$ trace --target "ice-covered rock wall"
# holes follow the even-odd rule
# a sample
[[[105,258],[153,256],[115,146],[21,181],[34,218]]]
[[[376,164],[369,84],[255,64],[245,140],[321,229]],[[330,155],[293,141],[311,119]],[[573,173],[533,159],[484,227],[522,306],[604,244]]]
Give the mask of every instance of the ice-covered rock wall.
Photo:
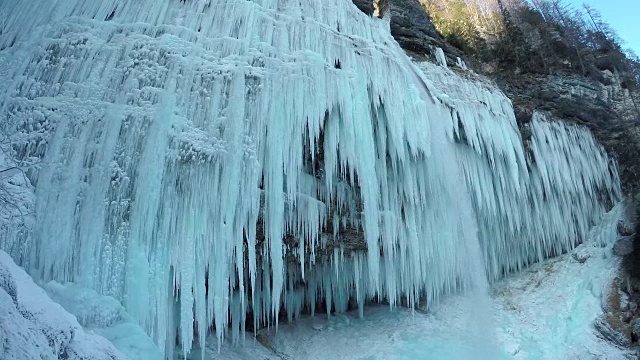
[[[452,109],[453,117],[458,119],[455,128],[455,142],[468,146],[457,146],[457,158],[463,168],[478,223],[480,240],[489,277],[493,280],[510,271],[519,270],[526,265],[566,251],[584,240],[589,229],[603,215],[603,207],[608,208],[620,198],[620,186],[615,163],[610,162],[606,153],[587,129],[554,121],[541,113],[534,113],[532,122],[523,129],[526,139],[522,139],[515,121],[512,107],[504,95],[490,85],[475,81],[466,81],[447,70],[429,63],[422,63],[421,68],[441,94],[440,99]],[[526,167],[513,165],[526,163]]]
[[[184,353],[214,329],[221,338],[228,327],[236,340],[249,320],[253,327],[276,323],[282,308],[291,317],[322,303],[321,311],[345,310],[350,301],[387,300],[392,304],[432,303],[447,293],[475,286],[481,272],[492,278],[573,246],[620,193],[615,169],[587,131],[537,119],[532,124],[530,144],[524,147],[509,100],[496,90],[465,80],[442,68],[411,63],[389,33],[388,22],[364,15],[348,0],[152,0],[20,0],[3,3],[4,19],[0,24],[1,123],[13,156],[21,162],[38,165],[27,174],[36,190],[36,225],[31,234],[18,232],[0,244],[41,280],[73,281],[119,299],[170,358],[177,338]]]

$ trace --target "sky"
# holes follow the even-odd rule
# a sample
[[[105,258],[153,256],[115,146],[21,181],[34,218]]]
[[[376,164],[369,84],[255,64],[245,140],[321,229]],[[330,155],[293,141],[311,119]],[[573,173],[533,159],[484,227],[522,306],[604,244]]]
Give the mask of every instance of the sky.
[[[618,34],[625,42],[622,48],[632,48],[638,54],[640,54],[640,0],[569,0],[574,6],[579,7],[585,2],[600,11],[604,20],[612,26],[616,30]]]

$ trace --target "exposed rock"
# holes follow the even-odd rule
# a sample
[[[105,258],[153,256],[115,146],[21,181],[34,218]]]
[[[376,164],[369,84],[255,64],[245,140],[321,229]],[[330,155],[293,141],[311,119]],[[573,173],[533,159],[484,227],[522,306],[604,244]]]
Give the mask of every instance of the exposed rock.
[[[502,90],[512,99],[519,125],[530,121],[533,110],[549,112],[555,118],[587,126],[605,147],[608,153],[617,160],[623,189],[626,194],[633,194],[640,191],[640,183],[635,181],[640,170],[640,100],[633,96],[617,76],[608,69],[587,76],[560,74],[537,76],[523,74],[516,76],[512,74],[496,79]],[[419,0],[389,0],[391,16],[391,32],[400,45],[409,53],[419,57],[425,56],[430,57],[436,47],[443,49],[447,62],[451,66],[455,65],[458,57],[463,57],[462,52],[444,41],[436,29]],[[367,13],[375,12],[373,1],[353,0],[355,4]],[[522,126],[523,138],[527,138],[526,127]]]
[[[636,319],[632,321],[631,326],[631,332],[632,340],[637,342],[640,338],[640,318],[636,318]]]
[[[383,18],[387,13],[389,9],[390,4],[390,0],[375,0],[374,3],[374,15],[380,18]]]
[[[353,3],[363,12],[368,15],[373,15],[374,9],[373,0],[352,0]]]
[[[540,75],[522,74],[515,76],[511,74],[496,78],[499,86],[512,100],[523,138],[527,139],[527,130],[525,124],[530,121],[533,110],[547,112],[557,119],[587,126],[604,146],[609,154],[617,160],[623,189],[626,194],[633,194],[640,191],[640,183],[636,181],[640,167],[640,98],[633,96],[617,75],[603,68],[587,75],[565,74]],[[452,66],[456,64],[458,57],[463,58],[462,52],[444,41],[443,37],[439,34],[419,0],[378,0],[389,4],[391,18],[390,26],[392,35],[405,50],[416,57],[427,57],[434,61],[432,55],[435,48],[443,49],[448,65]],[[371,15],[376,11],[373,0],[352,0],[364,12]]]
[[[458,49],[446,43],[431,21],[423,5],[417,0],[352,0],[356,7],[366,14],[372,16],[377,16],[381,18],[390,11],[390,27],[392,35],[401,46],[404,49],[412,55],[422,58],[426,56],[430,58],[435,48],[440,48],[444,51],[448,64],[451,65],[461,62],[462,52]]]
[[[615,255],[620,256],[626,256],[632,253],[634,248],[633,240],[633,236],[626,236],[628,237],[624,237],[617,239],[613,246],[613,251]]]
[[[631,346],[631,321],[634,316],[629,310],[629,305],[630,301],[628,297],[622,289],[625,283],[622,278],[616,277],[612,282],[603,303],[603,308],[604,314],[594,322],[594,327],[600,335],[605,339],[612,342],[618,346],[627,347]]]
[[[631,341],[629,337],[625,334],[614,328],[605,320],[599,317],[594,323],[595,328],[601,336],[619,346],[625,347],[629,347],[631,345]]]
[[[391,23],[390,26],[392,35],[401,46],[404,49],[412,53],[420,55],[431,54],[434,47],[438,47],[442,48],[447,56],[447,60],[450,65],[455,64],[457,57],[462,57],[461,51],[447,44],[440,35],[431,21],[423,6],[416,0],[390,0]]]
[[[630,323],[633,318],[633,314],[629,311],[626,311],[622,313],[622,320],[626,323]]]

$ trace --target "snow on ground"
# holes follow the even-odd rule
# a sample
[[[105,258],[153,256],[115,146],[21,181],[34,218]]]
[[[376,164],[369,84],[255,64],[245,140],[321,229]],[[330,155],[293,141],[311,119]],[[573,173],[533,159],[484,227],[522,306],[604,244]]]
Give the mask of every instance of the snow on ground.
[[[0,359],[7,360],[48,359],[63,359],[78,360],[82,359],[101,360],[112,360],[127,359],[112,344],[102,337],[89,332],[85,332],[72,315],[64,311],[60,306],[48,298],[44,290],[36,285],[26,273],[14,263],[7,253],[0,251]]]
[[[93,290],[81,287],[71,283],[62,284],[52,281],[44,286],[49,296],[71,314],[75,315],[78,321],[84,328],[102,336],[112,342],[114,346],[132,360],[162,359],[162,352],[115,298],[101,295]]]

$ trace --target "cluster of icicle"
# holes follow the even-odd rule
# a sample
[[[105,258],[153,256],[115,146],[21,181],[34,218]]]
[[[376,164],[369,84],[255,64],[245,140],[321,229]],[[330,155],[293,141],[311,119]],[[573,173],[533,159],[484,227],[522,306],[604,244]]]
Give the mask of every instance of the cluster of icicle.
[[[524,146],[509,100],[496,90],[463,79],[438,66],[412,64],[389,34],[388,22],[361,14],[350,0],[59,0],[18,0],[5,2],[0,37],[0,80],[6,90],[0,94],[0,124],[14,137],[13,154],[23,160],[39,159],[39,170],[28,173],[37,193],[37,223],[32,236],[0,243],[37,278],[73,281],[119,299],[171,358],[177,337],[184,354],[197,342],[202,346],[212,329],[222,339],[229,328],[234,341],[242,335],[250,312],[254,327],[276,323],[282,308],[291,318],[322,303],[322,311],[344,311],[353,300],[361,307],[367,301],[384,299],[392,305],[434,304],[442,295],[471,287],[483,270],[491,279],[574,246],[619,194],[617,175],[606,156],[587,130],[534,118],[530,125],[531,138]],[[470,259],[483,259],[486,269],[468,266]],[[350,250],[356,242],[367,251]]]

